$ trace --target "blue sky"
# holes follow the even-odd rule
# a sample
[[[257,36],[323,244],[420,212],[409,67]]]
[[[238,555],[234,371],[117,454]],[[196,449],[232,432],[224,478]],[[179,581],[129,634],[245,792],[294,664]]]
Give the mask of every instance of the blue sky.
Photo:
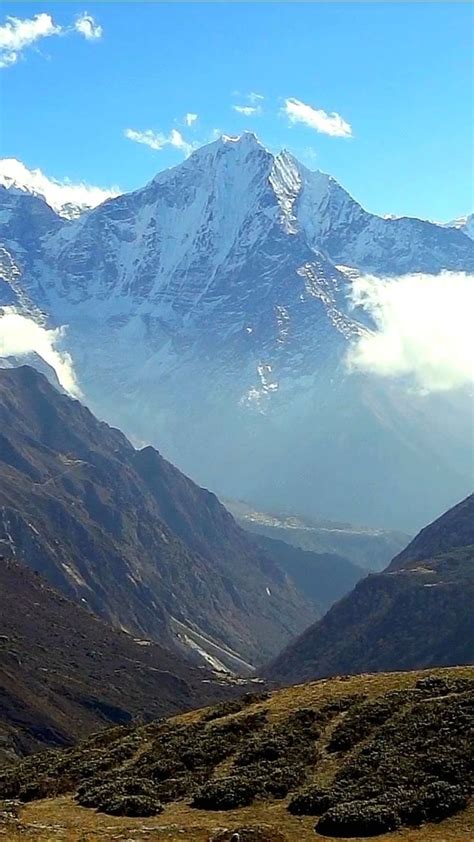
[[[368,210],[446,220],[471,212],[473,185],[473,7],[467,3],[231,3],[2,3],[1,25],[8,15],[31,21],[37,14],[50,15],[57,31],[16,49],[9,48],[0,74],[2,130],[0,156],[17,158],[51,176],[129,190],[142,185],[158,171],[182,160],[189,146],[209,141],[217,129],[229,135],[252,129],[272,151],[286,147],[309,166],[332,173]],[[125,137],[127,128],[138,134],[152,131],[156,150]],[[232,105],[258,109],[254,114],[237,113]],[[186,114],[198,115],[192,125],[186,125]],[[76,25],[86,12],[93,22]]]

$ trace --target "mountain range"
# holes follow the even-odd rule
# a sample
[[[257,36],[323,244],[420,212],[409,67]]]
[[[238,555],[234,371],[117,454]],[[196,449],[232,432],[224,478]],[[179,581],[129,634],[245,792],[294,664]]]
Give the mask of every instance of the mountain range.
[[[367,313],[350,305],[353,280],[366,272],[388,278],[409,272],[474,271],[474,245],[461,226],[448,227],[412,218],[381,218],[364,210],[332,176],[308,170],[286,151],[274,156],[250,133],[237,138],[225,136],[193,153],[184,163],[158,174],[145,188],[113,198],[71,220],[55,212],[40,195],[33,195],[26,184],[0,188],[0,303],[48,327],[68,326],[62,347],[71,354],[82,393],[95,413],[120,426],[137,444],[155,443],[174,464],[224,497],[249,500],[259,508],[414,531],[470,491],[470,458],[471,398],[463,393],[426,394],[407,389],[406,384],[347,370],[346,358],[351,345],[374,328]],[[416,493],[421,475],[424,479],[424,494]]]

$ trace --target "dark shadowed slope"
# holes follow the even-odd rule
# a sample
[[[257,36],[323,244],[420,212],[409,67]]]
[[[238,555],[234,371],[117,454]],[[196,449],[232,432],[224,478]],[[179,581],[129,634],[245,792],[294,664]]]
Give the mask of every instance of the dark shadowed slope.
[[[42,573],[56,587],[77,600],[83,600],[93,612],[135,634],[171,643],[174,639],[169,626],[172,617],[212,638],[221,646],[234,648],[247,661],[256,662],[275,653],[292,636],[313,620],[314,612],[276,564],[258,548],[212,495],[194,484],[161,458],[151,447],[137,452],[120,432],[97,420],[83,405],[56,391],[44,377],[29,367],[0,371],[0,546]]]
[[[445,552],[467,547],[474,544],[474,495],[470,495],[421,531],[391,562],[388,569],[395,570],[414,565],[421,561],[431,558]]]
[[[189,708],[229,694],[232,690],[231,685],[217,679],[203,668],[192,667],[186,660],[154,643],[136,641],[126,633],[113,629],[88,611],[52,589],[41,576],[14,560],[0,559],[0,762],[43,747],[67,745],[102,727],[129,722],[138,717],[147,720]]]
[[[335,553],[319,553],[303,550],[284,541],[271,538],[261,535],[255,535],[255,540],[282,568],[293,580],[300,590],[314,603],[315,607],[321,614],[326,612],[335,602],[350,591],[353,587],[367,572],[347,559]]]
[[[465,664],[474,662],[474,496],[472,495],[422,531],[383,573],[369,576],[358,583],[353,591],[333,607],[323,619],[312,626],[282,653],[266,670],[268,677],[280,683],[347,673],[419,668],[437,665]]]

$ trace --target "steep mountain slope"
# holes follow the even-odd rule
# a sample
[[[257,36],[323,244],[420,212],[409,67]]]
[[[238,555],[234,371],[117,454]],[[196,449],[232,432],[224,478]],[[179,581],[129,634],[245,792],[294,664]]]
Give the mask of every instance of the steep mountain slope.
[[[358,567],[376,571],[384,569],[397,551],[406,546],[411,536],[404,533],[389,530],[377,529],[315,518],[304,518],[293,514],[262,512],[241,501],[226,501],[225,505],[240,525],[252,533],[268,537],[317,554],[325,554],[338,555],[350,560]]]
[[[0,545],[43,575],[67,595],[84,602],[95,613],[138,636],[150,637],[171,644],[176,639],[170,625],[173,618],[223,647],[223,660],[228,646],[248,662],[261,661],[315,615],[278,566],[256,546],[211,493],[196,486],[150,447],[137,452],[120,432],[97,420],[83,405],[56,391],[43,376],[27,366],[16,369],[0,370]]]
[[[284,683],[339,674],[391,669],[395,670],[474,662],[474,625],[472,621],[472,609],[474,597],[474,495],[471,495],[420,533],[383,573],[369,576],[358,583],[353,591],[333,607],[325,617],[307,630],[264,670],[270,679]]]
[[[1,303],[15,301],[18,308],[52,324],[68,324],[67,347],[72,354],[85,396],[95,412],[117,423],[138,441],[156,443],[171,461],[223,496],[254,500],[258,505],[283,510],[291,505],[303,514],[413,530],[470,490],[470,473],[466,455],[470,440],[471,400],[463,395],[437,397],[408,393],[405,387],[346,372],[345,358],[350,344],[371,328],[364,313],[351,311],[348,300],[354,273],[369,271],[388,276],[408,271],[474,270],[474,244],[462,231],[412,219],[382,219],[365,212],[334,179],[322,173],[311,173],[286,152],[273,156],[250,133],[238,138],[225,137],[198,150],[180,165],[159,174],[144,188],[108,201],[72,222],[51,218],[48,206],[35,228],[26,230],[11,203],[19,198],[3,191],[9,217],[0,234],[6,257]],[[420,474],[426,478],[426,494],[413,492]],[[42,200],[24,195],[26,202]]]
[[[138,642],[123,632],[113,629],[95,617],[84,607],[69,600],[50,587],[43,578],[26,566],[13,560],[0,558],[0,764],[17,756],[48,747],[70,745],[78,739],[107,726],[126,723],[138,718],[147,720],[176,712],[228,695],[234,688],[207,671],[190,665],[185,658],[154,643]]]
[[[474,496],[470,495],[420,532],[392,561],[388,569],[392,571],[417,566],[419,562],[435,557],[447,552],[461,550],[474,544]]]
[[[8,799],[0,816],[0,828],[11,840],[30,839],[40,842],[67,838],[69,842],[78,842],[86,837],[103,840],[154,838],[190,842],[232,842],[234,832],[242,842],[295,842],[332,837],[361,838],[384,835],[388,842],[459,842],[472,839],[472,748],[474,669],[466,668],[426,672],[373,675],[299,685],[273,694],[242,699],[136,728],[116,728],[85,741],[72,749],[35,755],[0,774],[0,797]]]
[[[323,615],[331,606],[335,602],[351,590],[354,585],[365,575],[365,571],[347,559],[334,553],[316,553],[300,549],[283,541],[270,538],[264,535],[255,536],[256,543],[288,574],[298,587],[314,604],[317,610]]]

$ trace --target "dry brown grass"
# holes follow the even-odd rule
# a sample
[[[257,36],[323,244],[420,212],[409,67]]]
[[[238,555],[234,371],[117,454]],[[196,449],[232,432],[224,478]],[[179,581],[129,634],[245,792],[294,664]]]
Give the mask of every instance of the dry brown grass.
[[[58,799],[41,801],[26,805],[21,814],[22,827],[2,836],[10,842],[21,840],[44,842],[111,842],[115,840],[164,840],[175,842],[208,842],[210,836],[220,828],[232,828],[244,825],[259,825],[276,828],[282,831],[289,842],[329,839],[314,832],[315,819],[310,817],[303,818],[291,816],[285,809],[286,802],[259,803],[236,811],[216,813],[195,810],[181,803],[167,807],[165,814],[154,819],[115,818],[77,806],[70,797]],[[386,842],[467,842],[474,839],[474,804],[468,810],[437,825],[430,824],[415,830],[407,829],[377,837]]]

